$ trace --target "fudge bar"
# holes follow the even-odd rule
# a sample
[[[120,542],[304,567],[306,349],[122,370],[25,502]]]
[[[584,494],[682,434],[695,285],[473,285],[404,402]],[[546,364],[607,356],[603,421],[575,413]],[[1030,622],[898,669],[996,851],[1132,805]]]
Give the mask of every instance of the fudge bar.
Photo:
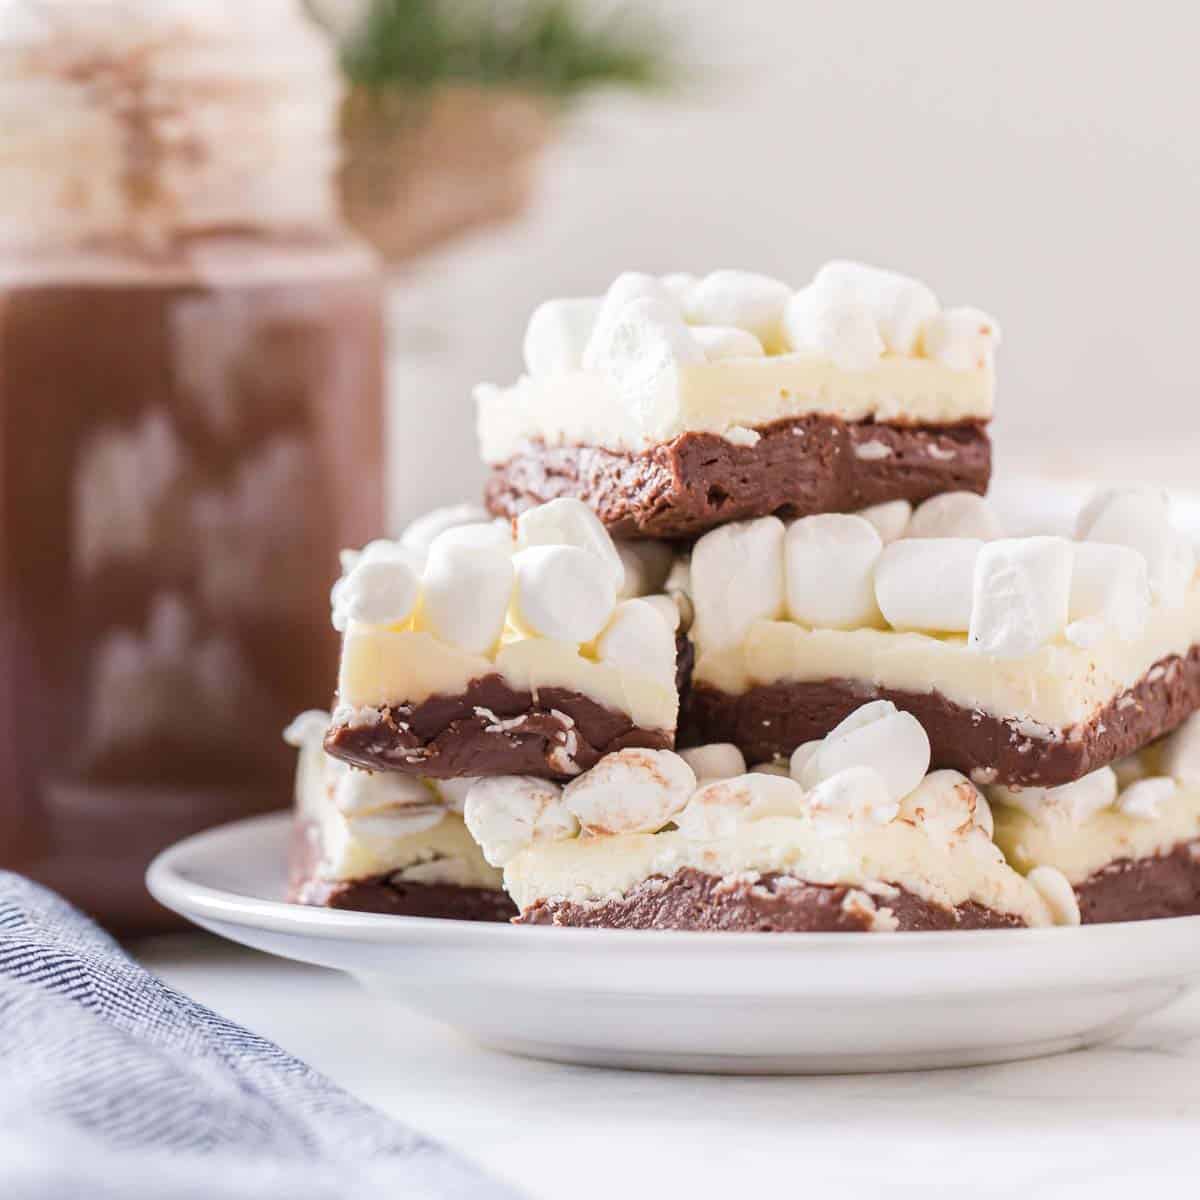
[[[818,745],[807,747],[787,764],[748,771],[739,750],[729,745],[709,745],[681,753],[630,748],[610,755],[568,785],[528,778],[480,779],[467,794],[464,818],[489,862],[504,869],[505,886],[520,911],[518,923],[614,928],[836,932],[997,928],[1048,925],[1053,915],[1035,885],[1010,868],[992,840],[988,803],[968,779],[950,770],[928,774],[929,744],[916,719],[883,701],[860,708]]]
[[[355,911],[504,922],[516,912],[501,886],[501,873],[486,862],[464,824],[460,811],[469,781],[427,781],[404,775],[372,773],[353,768],[325,754],[322,744],[330,714],[316,711],[300,715],[285,732],[285,739],[300,751],[296,780],[294,829],[289,859],[289,900],[298,903]]]
[[[510,388],[482,385],[476,392],[481,455],[492,471],[485,496],[491,513],[511,517],[547,500],[570,495],[589,504],[615,536],[679,539],[693,537],[719,524],[771,514],[787,517],[860,508],[896,500],[918,501],[946,491],[987,491],[991,445],[984,429],[993,411],[995,321],[975,308],[943,309],[928,287],[916,280],[856,263],[832,262],[799,292],[774,279],[741,271],[718,271],[705,277],[621,274],[602,298],[548,301],[533,313],[524,342],[526,373]]]
[[[1177,726],[1200,705],[1200,588],[1192,545],[1171,527],[1165,497],[1148,491],[1102,494],[1082,512],[1076,537],[1003,538],[984,500],[970,495],[937,496],[918,509],[901,536],[884,545],[882,515],[825,514],[785,524],[773,517],[711,531],[695,544],[689,571],[696,659],[680,744],[728,740],[755,761],[785,754],[823,735],[866,699],[887,699],[916,716],[929,733],[935,766],[962,770],[978,783],[1051,787],[1073,781],[1148,744]]]
[[[660,587],[671,557],[658,545],[619,549],[593,513],[578,500],[563,499],[528,511],[516,522],[449,524],[424,544],[380,541],[344,558],[344,574],[333,589],[334,625],[344,632],[336,704],[326,742],[328,753],[360,767],[442,778],[504,773],[570,778],[617,749],[633,746],[659,748],[673,745],[678,708],[676,606],[665,596],[637,599],[628,592]]]
[[[1200,715],[1196,715],[1160,744],[1062,787],[1043,789],[989,789],[995,812],[995,837],[1013,867],[1034,880],[1052,870],[1060,874],[1061,907],[1081,923],[1117,922],[1200,914]]]

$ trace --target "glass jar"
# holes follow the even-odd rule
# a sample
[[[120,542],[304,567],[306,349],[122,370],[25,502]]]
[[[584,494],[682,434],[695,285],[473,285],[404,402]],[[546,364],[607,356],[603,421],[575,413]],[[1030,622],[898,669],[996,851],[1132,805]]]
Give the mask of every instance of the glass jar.
[[[0,862],[48,883],[122,933],[154,929],[168,919],[143,890],[142,875],[151,855],[174,839],[215,823],[288,804],[293,761],[279,734],[295,712],[328,705],[338,652],[327,605],[339,547],[364,542],[382,527],[383,294],[376,261],[339,223],[333,196],[338,80],[330,49],[288,0],[111,0],[8,0],[0,8]]]

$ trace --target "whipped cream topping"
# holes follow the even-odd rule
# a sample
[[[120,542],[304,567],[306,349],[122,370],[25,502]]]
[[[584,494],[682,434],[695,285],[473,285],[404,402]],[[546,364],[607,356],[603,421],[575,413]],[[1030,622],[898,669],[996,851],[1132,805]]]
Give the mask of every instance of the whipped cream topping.
[[[915,279],[855,263],[836,262],[825,265],[803,289],[748,271],[720,270],[701,278],[682,274],[660,278],[630,271],[616,278],[604,297],[546,301],[532,315],[523,345],[527,374],[509,389],[484,384],[477,392],[481,449],[485,462],[503,463],[531,438],[633,452],[689,432],[708,432],[737,440],[774,421],[818,413],[853,421],[868,419],[914,424],[937,424],[988,419],[992,414],[994,350],[1000,339],[997,323],[976,309],[943,309],[928,287]]]
[[[958,905],[970,899],[1037,924],[1049,923],[1049,913],[1035,891],[1008,868],[991,838],[991,812],[984,798],[967,778],[947,770],[928,774],[929,744],[918,724],[886,701],[864,706],[823,740],[796,754],[789,770],[697,778],[688,760],[669,751],[619,751],[565,787],[520,778],[484,780],[467,795],[466,817],[488,860],[504,867],[506,887],[520,908],[542,898],[590,899],[621,894],[651,875],[670,875],[686,866],[721,875],[783,871],[810,882],[854,886],[886,897],[888,886],[900,886],[935,902]],[[743,765],[722,746],[690,751],[689,760],[716,772]],[[529,815],[516,825],[509,814],[528,809]]]
[[[629,584],[652,580],[661,586],[667,562],[645,564],[620,552],[591,510],[577,500],[561,499],[529,511],[511,527],[505,522],[450,524],[420,549],[410,540],[372,543],[361,551],[343,554],[345,573],[332,588],[333,622],[344,634],[338,689],[338,720],[362,710],[419,703],[437,694],[459,695],[471,681],[495,674],[519,692],[554,687],[577,691],[651,729],[674,729],[678,707],[675,679],[675,634],[679,609],[664,597],[659,605],[640,598],[621,599]],[[626,562],[635,562],[638,572],[629,579]]]
[[[329,713],[313,711],[299,715],[283,734],[287,742],[300,750],[295,787],[295,814],[317,852],[316,877],[326,882],[347,882],[395,873],[408,882],[439,883],[498,889],[501,885],[500,873],[488,865],[455,809],[453,793],[438,783],[395,773],[372,773],[353,768],[325,754],[322,742],[330,720]]]
[[[337,226],[332,176],[336,163],[336,122],[341,86],[332,47],[289,0],[257,0],[249,5],[223,0],[0,0],[0,245],[36,248],[57,244],[117,240],[156,245],[174,236],[217,229],[318,231]]]

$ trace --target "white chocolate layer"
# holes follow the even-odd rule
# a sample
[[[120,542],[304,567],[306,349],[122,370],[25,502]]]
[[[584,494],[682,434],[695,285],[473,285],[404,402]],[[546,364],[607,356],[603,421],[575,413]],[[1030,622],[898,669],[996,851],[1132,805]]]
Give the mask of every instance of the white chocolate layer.
[[[1018,659],[996,659],[968,649],[966,637],[861,628],[853,630],[812,629],[781,621],[758,621],[738,646],[698,658],[694,680],[736,695],[763,684],[849,679],[887,688],[921,693],[935,691],[955,704],[1029,724],[1029,737],[1048,737],[1087,720],[1142,679],[1161,658],[1185,654],[1200,641],[1200,582],[1194,582],[1182,607],[1152,607],[1143,637],[1125,642],[1110,630],[1091,646],[1081,647],[1060,639]]]
[[[972,900],[995,911],[1012,914],[1035,926],[1051,924],[1050,916],[1033,887],[1006,865],[983,833],[945,845],[937,843],[915,825],[900,819],[880,829],[859,830],[832,837],[819,831],[809,820],[787,817],[768,817],[743,826],[729,837],[716,841],[689,841],[680,831],[601,838],[583,838],[533,846],[511,860],[505,869],[505,888],[521,910],[539,900],[561,899],[578,902],[619,897],[652,876],[668,877],[687,867],[720,877],[782,872],[807,882],[860,888],[874,897],[880,908],[887,906],[887,884],[899,886],[929,901],[954,907]]]
[[[639,451],[693,431],[727,436],[785,419],[817,414],[855,421],[869,419],[900,424],[943,424],[990,419],[993,411],[994,373],[990,365],[960,371],[923,358],[885,357],[869,369],[848,371],[810,354],[788,353],[768,357],[727,359],[679,366],[648,405],[628,406],[611,378],[598,371],[580,371],[538,378],[526,376],[507,389],[485,384],[476,390],[479,436],[483,461],[496,465],[507,461],[529,440],[537,437],[549,445],[579,444],[619,451]]]
[[[624,713],[640,728],[674,730],[678,709],[678,696],[672,682],[588,658],[588,649],[546,639],[517,637],[502,644],[494,658],[468,654],[419,631],[382,629],[351,625],[344,639],[338,686],[339,709],[371,709],[386,705],[417,704],[435,695],[459,695],[472,680],[495,674],[516,691],[530,690],[536,699],[539,689],[555,687],[580,692],[602,705]]]
[[[1099,870],[1117,859],[1139,859],[1168,852],[1180,843],[1200,838],[1200,788],[1180,788],[1161,804],[1158,817],[1149,820],[1127,814],[1115,808],[1104,809],[1078,825],[1063,819],[1038,819],[1019,808],[998,804],[994,805],[995,839],[1014,868],[1024,874],[1044,864],[1059,869],[1074,886],[1082,883]]]

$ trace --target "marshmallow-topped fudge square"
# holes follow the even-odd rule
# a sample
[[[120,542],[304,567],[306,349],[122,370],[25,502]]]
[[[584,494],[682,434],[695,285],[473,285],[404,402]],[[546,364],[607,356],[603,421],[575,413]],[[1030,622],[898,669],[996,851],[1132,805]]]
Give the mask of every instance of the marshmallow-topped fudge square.
[[[902,504],[854,515],[824,514],[786,524],[773,517],[713,530],[697,541],[692,553],[687,586],[694,610],[695,666],[683,724],[684,741],[734,741],[753,759],[786,753],[826,732],[865,699],[886,698],[916,715],[932,738],[934,765],[967,772],[978,782],[1047,787],[1070,782],[1161,737],[1200,706],[1200,591],[1194,548],[1170,523],[1167,498],[1151,490],[1102,493],[1081,512],[1075,537],[1007,537],[983,498],[952,493],[925,501],[910,517]]]
[[[492,513],[513,517],[531,505],[564,495],[582,499],[621,537],[690,538],[718,524],[775,513],[785,516],[847,511],[898,499],[916,501],[950,490],[986,491],[991,451],[984,427],[992,411],[997,322],[974,308],[943,309],[930,289],[918,280],[851,262],[831,262],[799,291],[777,280],[745,271],[721,270],[703,277],[622,274],[602,298],[548,301],[533,313],[525,339],[526,374],[512,387],[481,386],[476,393],[482,458],[493,468],[486,498]]]
[[[289,899],[294,902],[341,909],[469,920],[507,921],[515,912],[501,885],[501,872],[488,864],[464,825],[461,812],[470,780],[434,781],[396,773],[375,773],[355,768],[326,754],[322,743],[330,722],[329,713],[313,711],[299,715],[283,734],[299,751],[295,791],[294,823],[289,865]]]
[[[645,599],[632,594],[658,591],[672,562],[669,549],[654,543],[618,547],[589,508],[566,498],[528,511],[517,521],[472,521],[469,510],[426,519],[397,542],[377,542],[344,557],[344,574],[333,589],[334,624],[343,632],[337,703],[326,745],[331,754],[362,767],[440,778],[514,773],[570,778],[611,751],[628,746],[672,746],[678,709],[676,628],[679,610],[665,595]]]
[[[1053,788],[987,789],[995,810],[996,839],[1012,865],[1034,882],[1069,921],[1087,923],[1127,921],[1200,914],[1200,714],[1196,714],[1160,743],[1066,785]]]
[[[918,722],[889,703],[877,701],[858,710],[820,742],[804,746],[789,762],[749,770],[735,746],[710,745],[679,753],[630,748],[610,755],[566,785],[529,777],[480,779],[466,794],[465,819],[489,863],[503,868],[505,885],[525,923],[611,927],[783,931],[871,931],[1031,926],[1051,923],[1051,913],[1035,887],[1010,868],[992,840],[988,803],[969,780],[952,770],[929,773],[930,746]]]

